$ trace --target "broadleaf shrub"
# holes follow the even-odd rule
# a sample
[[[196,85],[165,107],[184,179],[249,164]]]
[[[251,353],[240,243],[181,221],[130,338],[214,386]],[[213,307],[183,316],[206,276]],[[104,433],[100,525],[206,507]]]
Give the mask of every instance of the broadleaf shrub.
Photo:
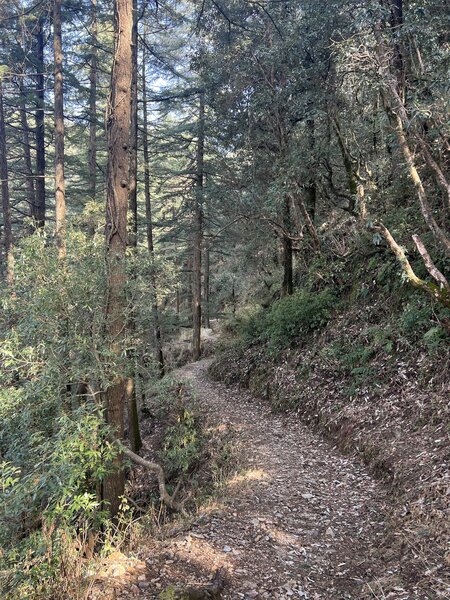
[[[295,294],[279,299],[268,309],[253,313],[243,325],[242,332],[244,339],[250,343],[257,341],[266,341],[271,350],[281,350],[290,346],[296,341],[324,327],[330,319],[335,301],[335,297],[329,289],[316,293],[306,290],[299,290]]]

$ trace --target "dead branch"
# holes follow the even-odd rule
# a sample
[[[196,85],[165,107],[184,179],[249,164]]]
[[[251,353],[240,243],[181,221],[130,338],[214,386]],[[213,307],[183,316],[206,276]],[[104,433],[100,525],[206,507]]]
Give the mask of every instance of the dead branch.
[[[185,502],[177,502],[175,498],[179,488],[178,485],[173,495],[169,494],[166,487],[166,482],[164,470],[162,468],[159,464],[149,461],[136,454],[126,447],[122,447],[123,454],[129,458],[133,462],[145,468],[155,474],[158,481],[160,499],[161,503],[166,505],[173,510],[186,514],[184,506]]]
[[[296,215],[296,220],[301,221],[300,212],[303,217],[306,227],[312,239],[314,248],[316,252],[320,253],[320,246],[321,248],[320,240],[318,236],[316,228],[300,195],[298,194],[295,198],[291,196],[292,204],[294,211],[294,215]],[[300,193],[300,188],[297,184],[297,188]]]

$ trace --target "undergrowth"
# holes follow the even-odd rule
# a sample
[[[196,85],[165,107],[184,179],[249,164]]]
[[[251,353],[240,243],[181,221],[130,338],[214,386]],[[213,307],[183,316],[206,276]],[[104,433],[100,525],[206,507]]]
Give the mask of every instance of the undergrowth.
[[[161,427],[157,442],[160,459],[168,478],[168,484],[171,490],[181,483],[182,493],[191,495],[191,505],[199,504],[218,490],[235,467],[235,458],[232,451],[232,432],[228,427],[218,428],[209,425],[199,407],[194,392],[189,384],[167,377],[158,383],[153,383],[147,395],[148,399],[145,409],[148,414],[156,416]]]
[[[270,308],[248,311],[238,317],[237,321],[231,325],[231,329],[236,331],[244,344],[267,343],[270,352],[275,352],[289,347],[296,342],[306,341],[308,335],[323,328],[331,317],[335,299],[331,289],[326,289],[317,293],[306,290],[299,290],[293,295],[282,298],[273,303]]]

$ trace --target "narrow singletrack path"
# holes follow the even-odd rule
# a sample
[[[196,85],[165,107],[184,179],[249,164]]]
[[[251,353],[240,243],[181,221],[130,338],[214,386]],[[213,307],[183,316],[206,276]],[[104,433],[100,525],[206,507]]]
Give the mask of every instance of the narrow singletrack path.
[[[209,359],[180,368],[175,374],[178,378],[189,381],[211,428],[232,427],[233,443],[239,459],[239,473],[227,481],[219,498],[200,512],[192,524],[175,525],[162,540],[150,539],[138,553],[147,571],[131,596],[156,600],[171,583],[182,589],[202,586],[210,580],[216,569],[224,567],[228,573],[226,586],[221,597],[225,600],[249,599],[253,598],[283,600],[302,598],[309,600],[328,600],[382,598],[405,600],[410,597],[401,587],[387,596],[376,582],[378,577],[393,575],[383,571],[380,547],[384,529],[384,507],[387,499],[385,487],[370,476],[360,463],[343,455],[327,441],[297,421],[293,415],[272,414],[267,403],[236,387],[229,388],[208,378]],[[117,598],[130,598],[129,593],[118,593]]]
[[[365,596],[364,585],[373,581],[379,573],[378,549],[383,528],[385,491],[382,484],[372,479],[362,466],[352,459],[344,456],[326,441],[290,416],[274,415],[265,403],[240,389],[227,387],[210,379],[207,374],[209,359],[184,366],[175,373],[178,377],[191,382],[198,400],[213,427],[232,426],[241,468],[239,475],[228,482],[223,493],[223,505],[201,515],[190,530],[169,540],[166,551],[172,568],[180,564],[179,577],[183,578],[184,567],[195,565],[197,573],[192,576],[213,572],[215,568],[225,566],[229,574],[229,583],[223,595],[224,599],[255,598],[279,599],[298,598],[334,600],[348,598],[361,600]],[[369,597],[383,597],[381,591],[374,588]],[[148,592],[146,598],[159,597]],[[398,598],[405,598],[399,589]]]

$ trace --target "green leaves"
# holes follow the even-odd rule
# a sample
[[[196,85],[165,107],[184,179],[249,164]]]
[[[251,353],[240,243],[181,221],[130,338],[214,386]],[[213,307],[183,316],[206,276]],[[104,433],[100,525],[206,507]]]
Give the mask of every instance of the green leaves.
[[[244,338],[251,342],[257,340],[267,341],[270,349],[274,351],[286,348],[296,341],[300,341],[310,334],[326,325],[331,315],[335,299],[332,293],[328,290],[317,293],[313,293],[305,290],[301,290],[292,295],[278,300],[267,310],[263,310],[253,314],[243,324],[242,331]]]

